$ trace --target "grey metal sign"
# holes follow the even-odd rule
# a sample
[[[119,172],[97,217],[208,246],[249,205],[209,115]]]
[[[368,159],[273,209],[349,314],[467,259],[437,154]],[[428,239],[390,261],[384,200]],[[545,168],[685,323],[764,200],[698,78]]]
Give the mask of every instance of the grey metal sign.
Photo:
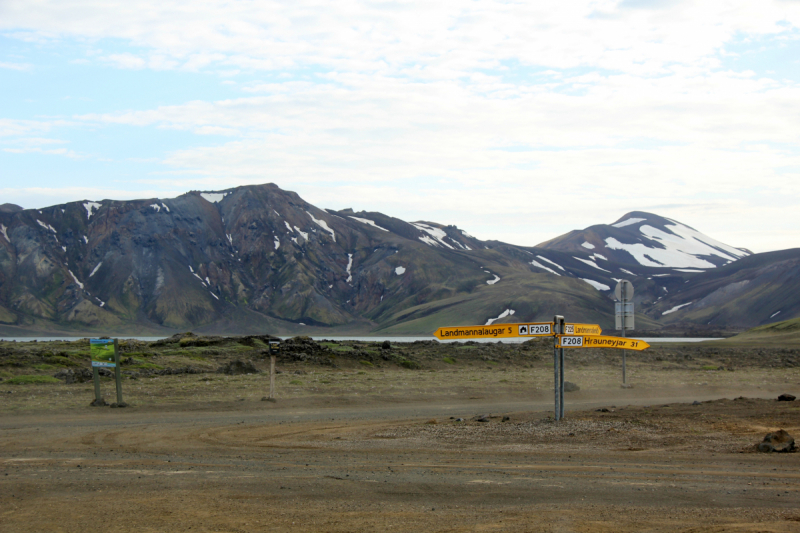
[[[620,280],[617,284],[615,288],[615,295],[618,300],[622,301],[627,300],[631,300],[634,294],[634,290],[633,286],[631,282],[627,280]]]

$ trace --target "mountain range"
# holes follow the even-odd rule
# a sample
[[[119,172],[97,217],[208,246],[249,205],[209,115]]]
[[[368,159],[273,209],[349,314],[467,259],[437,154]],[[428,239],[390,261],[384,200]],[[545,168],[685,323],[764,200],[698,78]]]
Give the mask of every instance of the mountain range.
[[[430,335],[438,326],[550,320],[557,313],[572,321],[596,323],[613,331],[613,289],[618,280],[629,279],[635,287],[636,329],[697,332],[746,328],[800,316],[800,248],[757,254],[715,240],[680,222],[645,212],[630,212],[614,222],[573,231],[534,247],[479,240],[460,228],[429,221],[408,222],[376,212],[321,209],[271,183],[216,191],[192,191],[173,199],[80,201],[33,210],[7,204],[0,206],[0,334],[7,336],[63,333],[166,334],[190,329],[207,333],[222,333]]]

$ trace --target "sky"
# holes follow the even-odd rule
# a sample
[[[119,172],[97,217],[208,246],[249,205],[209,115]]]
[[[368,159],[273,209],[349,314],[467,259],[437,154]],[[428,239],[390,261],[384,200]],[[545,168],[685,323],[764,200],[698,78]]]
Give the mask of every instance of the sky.
[[[424,220],[456,225],[477,237],[531,246],[571,230],[616,221],[629,211],[647,211],[678,220],[720,241],[757,252],[800,247],[800,0],[717,1],[623,0],[573,1],[282,1],[0,0],[0,201],[36,208],[78,200],[170,198],[191,190],[219,190],[247,184],[275,183],[321,208],[379,211],[409,221]]]

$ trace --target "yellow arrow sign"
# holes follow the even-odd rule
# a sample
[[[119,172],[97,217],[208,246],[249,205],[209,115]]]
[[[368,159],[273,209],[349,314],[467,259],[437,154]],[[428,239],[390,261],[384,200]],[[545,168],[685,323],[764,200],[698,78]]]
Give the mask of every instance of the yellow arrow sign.
[[[527,323],[523,324],[501,324],[493,326],[474,326],[452,327],[444,327],[437,329],[434,335],[441,340],[450,340],[484,338],[506,338],[540,336],[552,336],[553,328],[551,323]]]
[[[565,334],[570,335],[601,335],[602,331],[599,325],[595,324],[576,324],[567,323],[565,326]]]
[[[576,336],[562,335],[558,335],[558,340],[557,347],[562,348],[606,348],[625,349],[639,351],[649,348],[649,344],[641,340],[637,339],[607,336],[591,335]]]

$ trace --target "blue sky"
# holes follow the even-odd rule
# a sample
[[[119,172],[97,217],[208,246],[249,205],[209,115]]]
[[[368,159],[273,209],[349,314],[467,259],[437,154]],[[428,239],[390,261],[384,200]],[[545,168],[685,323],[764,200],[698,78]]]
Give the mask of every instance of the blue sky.
[[[477,0],[468,3],[392,2],[185,2],[5,0],[0,7],[0,199],[33,208],[82,199],[171,197],[193,189],[212,190],[271,181],[321,207],[376,210],[408,220],[430,220],[460,226],[479,238],[533,245],[572,229],[614,221],[630,210],[646,210],[676,219],[729,244],[759,251],[800,247],[800,1],[611,1],[514,3]]]

